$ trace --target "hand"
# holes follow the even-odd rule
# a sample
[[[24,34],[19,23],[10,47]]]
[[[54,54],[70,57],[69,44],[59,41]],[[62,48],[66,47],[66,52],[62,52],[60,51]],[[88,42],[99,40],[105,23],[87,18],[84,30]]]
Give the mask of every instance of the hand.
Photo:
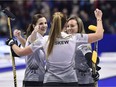
[[[89,52],[85,54],[85,58],[87,61],[88,66],[91,68],[92,68],[92,58],[91,60],[92,56],[92,54],[93,53]],[[98,66],[100,60],[98,56],[97,59],[95,66],[96,64],[96,70],[98,71],[102,68]]]
[[[97,71],[101,70],[101,67],[97,65],[96,64],[96,69]]]
[[[40,27],[38,26],[40,25],[36,25],[34,28],[34,32],[38,32]]]
[[[15,40],[11,38],[7,40],[6,41],[6,45],[7,45],[11,46],[11,52],[13,57],[20,57],[13,51],[12,46],[13,44],[16,44],[18,47],[18,42]],[[19,44],[19,46],[20,46],[20,45]]]
[[[101,10],[97,9],[94,11],[94,12],[96,19],[97,19],[101,20],[102,16],[102,14],[103,14]]]
[[[14,36],[17,37],[21,37],[21,31],[17,29],[15,29],[13,33]]]
[[[11,38],[6,40],[6,45],[11,46],[17,43],[16,42],[13,38]]]
[[[95,73],[97,74],[92,74],[93,79],[96,81],[98,81],[100,76],[98,72]]]

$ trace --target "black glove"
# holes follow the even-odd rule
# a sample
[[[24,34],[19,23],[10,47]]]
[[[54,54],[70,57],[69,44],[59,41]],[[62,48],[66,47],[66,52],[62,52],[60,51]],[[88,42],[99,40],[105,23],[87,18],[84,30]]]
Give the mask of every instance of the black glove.
[[[88,66],[91,68],[92,68],[92,61],[91,57],[92,59],[92,54],[93,53],[89,52],[85,54],[85,57],[87,61]],[[96,70],[100,70],[102,68],[98,66],[97,65],[98,63],[99,65],[100,60],[98,56],[97,59],[96,66]]]
[[[18,46],[18,44],[17,40],[15,40],[11,38],[7,40],[6,41],[6,45],[7,45],[11,46],[11,52],[13,57],[20,57],[14,52],[13,48],[12,50],[12,45],[15,44]],[[20,48],[20,45],[19,46]]]
[[[95,73],[97,74],[92,74],[92,76],[94,80],[94,81],[98,81],[100,76],[98,72]]]
[[[6,40],[6,45],[13,47],[11,46],[17,43],[16,42],[16,41],[12,38]]]
[[[101,67],[97,65],[96,64],[96,69],[97,71],[101,70]]]

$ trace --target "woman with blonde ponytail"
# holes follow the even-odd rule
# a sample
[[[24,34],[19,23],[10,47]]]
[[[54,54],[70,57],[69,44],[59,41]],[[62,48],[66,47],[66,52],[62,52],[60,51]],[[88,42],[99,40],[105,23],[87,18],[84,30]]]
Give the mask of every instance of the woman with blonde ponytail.
[[[82,43],[92,43],[101,39],[102,39],[103,35],[103,31],[102,22],[101,20],[102,14],[101,10],[97,9],[95,11],[95,15],[97,19],[97,29],[95,33],[89,34],[76,34],[70,35],[72,34],[66,34],[65,32],[61,32],[63,31],[63,28],[66,22],[66,18],[62,13],[58,12],[54,13],[52,21],[51,29],[49,35],[50,36],[46,36],[42,39],[39,39],[37,40],[29,46],[28,46],[23,49],[19,48],[15,43],[13,39],[10,39],[6,41],[6,44],[12,47],[12,48],[16,53],[18,55],[23,56],[21,55],[26,55],[30,54],[34,52],[38,49],[43,48],[45,52],[47,58],[46,59],[46,70],[47,68],[44,78],[44,86],[55,87],[78,87],[77,84],[78,80],[77,79],[76,73],[74,69],[74,59],[76,46],[78,46]]]
[[[61,36],[62,27],[61,26],[61,22],[63,19],[61,20],[61,16],[62,18],[63,16],[64,15],[59,12],[58,12],[53,15],[53,19],[52,23],[53,23],[51,27],[50,33],[49,34],[49,38],[48,39],[49,43],[47,51],[47,56],[49,56],[52,51],[54,43],[55,43],[56,39],[57,38]],[[65,18],[64,18],[65,21],[67,19]],[[64,21],[64,23],[65,23],[65,22]]]

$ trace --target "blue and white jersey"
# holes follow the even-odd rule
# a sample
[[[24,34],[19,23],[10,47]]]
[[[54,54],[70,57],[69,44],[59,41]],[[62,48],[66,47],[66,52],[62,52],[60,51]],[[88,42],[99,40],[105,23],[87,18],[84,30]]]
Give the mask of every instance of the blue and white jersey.
[[[35,52],[29,55],[25,56],[26,60],[25,58],[26,62],[26,68],[24,80],[27,81],[43,81],[44,80],[45,68],[44,69],[45,65],[45,53],[43,49],[43,48],[36,50]],[[37,33],[36,38],[37,39],[38,38],[39,39],[43,39],[43,36],[41,34]],[[26,45],[27,46],[31,44],[28,40],[27,38]]]
[[[53,49],[52,51],[48,58],[46,59],[47,63],[46,68],[47,66],[47,71],[44,78],[44,83],[51,82],[75,82],[79,81],[77,79],[76,73],[74,69],[74,59],[76,46],[82,42],[84,43],[88,43],[88,35],[86,34],[82,35],[80,34],[70,35],[63,32],[61,33],[61,37],[56,39],[56,43],[55,41]],[[48,40],[48,36],[45,36],[44,39],[35,41],[36,42],[30,45],[30,46],[33,52],[37,51],[36,50],[41,48],[42,46],[44,49],[46,55],[47,53],[47,49],[48,45],[47,40]]]

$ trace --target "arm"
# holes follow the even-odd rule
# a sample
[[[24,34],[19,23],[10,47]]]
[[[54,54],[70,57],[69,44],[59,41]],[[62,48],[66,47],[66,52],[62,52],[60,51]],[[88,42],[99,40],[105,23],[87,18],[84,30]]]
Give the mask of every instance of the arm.
[[[30,47],[31,46],[24,47],[26,48],[21,48],[14,44],[13,46],[12,44],[12,48],[18,56],[23,56],[28,55],[34,52],[32,50]]]
[[[36,40],[36,36],[37,32],[33,31],[29,37],[28,36],[28,40],[31,44],[32,43]]]
[[[25,56],[30,54],[34,52],[38,49],[43,47],[42,40],[41,41],[37,40],[33,43],[31,45],[24,47],[26,48],[21,48],[16,45],[15,40],[11,38],[12,39],[8,39],[6,42],[6,43],[8,46],[12,46],[11,47],[15,53],[19,56]]]
[[[39,28],[38,27],[40,26],[36,25],[34,28],[33,32],[31,34],[28,39],[29,42],[32,43],[37,39],[36,36]]]
[[[33,52],[30,46],[24,47],[26,48],[21,48],[16,45],[16,41],[14,39],[10,38],[11,39],[6,40],[6,45],[10,46],[15,53],[19,56],[23,56],[28,55],[32,53],[33,53]]]
[[[25,47],[26,39],[24,39],[21,35],[21,31],[17,29],[15,30],[14,30],[13,34],[20,42],[23,47]]]
[[[103,34],[104,30],[103,30],[102,17],[102,11],[98,9],[97,8],[94,12],[97,22],[97,28],[96,32],[92,34],[88,34],[88,42],[91,43],[95,42],[103,38]]]
[[[88,66],[91,68],[92,68],[92,52],[91,45],[89,44],[84,44],[80,45],[77,49],[81,50],[81,51],[85,57],[85,58],[87,61]],[[97,57],[97,61],[96,66],[99,62],[99,57]],[[98,65],[97,68],[99,68]]]

